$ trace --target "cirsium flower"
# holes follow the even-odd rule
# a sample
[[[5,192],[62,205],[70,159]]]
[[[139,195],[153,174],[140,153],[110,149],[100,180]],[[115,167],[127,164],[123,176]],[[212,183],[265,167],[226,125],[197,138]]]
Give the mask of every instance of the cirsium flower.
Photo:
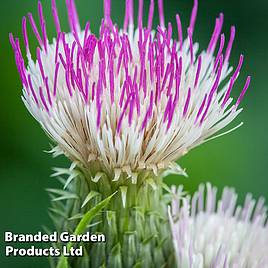
[[[184,39],[180,17],[176,16],[178,39],[173,39],[173,28],[171,23],[165,24],[163,5],[163,0],[158,1],[160,24],[154,32],[152,25],[155,3],[151,0],[147,24],[143,20],[143,1],[139,0],[138,27],[134,29],[133,0],[126,0],[125,17],[123,29],[119,29],[111,20],[111,4],[109,0],[104,0],[104,15],[98,36],[91,32],[89,23],[81,30],[74,0],[66,0],[70,30],[69,34],[62,31],[55,0],[52,0],[52,9],[57,35],[52,41],[48,40],[41,2],[37,2],[40,25],[40,31],[31,13],[22,20],[23,41],[27,57],[27,64],[24,59],[19,40],[10,35],[10,40],[14,50],[16,63],[23,86],[23,100],[28,110],[41,125],[45,131],[58,146],[54,150],[55,154],[63,153],[86,168],[94,164],[95,168],[111,174],[117,180],[122,172],[135,179],[139,170],[153,170],[155,174],[166,169],[181,172],[175,161],[193,148],[204,142],[231,122],[241,111],[238,107],[250,83],[249,76],[236,102],[231,97],[231,92],[241,70],[243,59],[241,54],[238,65],[234,70],[228,65],[235,34],[235,27],[231,28],[229,41],[222,32],[223,13],[216,20],[215,27],[207,49],[198,52],[198,44],[193,41],[198,2],[195,0],[186,36]],[[34,57],[28,41],[29,27],[39,43]]]
[[[264,205],[264,199],[260,198],[257,202],[253,199],[251,194],[247,195],[243,206],[237,206],[237,195],[233,188],[225,187],[219,201],[217,201],[217,188],[211,186],[208,182],[206,192],[204,192],[204,185],[200,185],[199,189],[192,197],[188,196],[180,201],[176,198],[174,198],[170,214],[170,218],[178,266],[182,268],[195,267],[201,268],[205,267],[226,268],[243,268],[250,267],[259,268],[268,267],[268,257],[267,253],[268,237],[267,209]],[[182,187],[179,187],[177,193],[179,197],[182,193]]]

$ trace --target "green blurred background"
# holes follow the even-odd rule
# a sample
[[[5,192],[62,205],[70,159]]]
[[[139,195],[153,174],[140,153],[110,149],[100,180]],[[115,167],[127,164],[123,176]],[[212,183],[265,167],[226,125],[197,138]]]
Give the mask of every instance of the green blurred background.
[[[168,183],[183,183],[189,192],[194,191],[199,183],[209,181],[221,189],[226,185],[235,187],[239,193],[241,202],[247,192],[252,192],[255,197],[263,195],[268,199],[268,178],[267,174],[268,162],[268,128],[267,121],[268,115],[267,108],[268,90],[267,86],[268,78],[268,51],[267,47],[268,39],[267,31],[268,27],[268,2],[264,0],[246,1],[220,0],[202,0],[199,4],[199,12],[194,38],[198,40],[202,48],[206,48],[214,26],[215,17],[222,11],[225,15],[224,31],[229,38],[229,29],[232,24],[236,25],[237,33],[231,60],[234,65],[238,62],[239,53],[245,53],[245,64],[233,94],[238,95],[248,74],[253,76],[252,83],[245,99],[242,104],[245,109],[235,122],[236,125],[241,121],[246,122],[240,129],[228,135],[201,146],[190,153],[178,162],[188,171],[189,178],[173,177],[167,179]],[[12,32],[21,37],[21,18],[30,11],[37,15],[37,0],[26,0],[22,1],[11,0],[1,1],[0,16],[0,69],[1,81],[0,154],[0,203],[1,253],[0,268],[25,267],[48,267],[46,258],[10,258],[4,257],[3,231],[11,231],[21,233],[28,233],[40,231],[42,225],[51,225],[47,212],[49,201],[44,188],[51,187],[56,184],[50,177],[52,167],[57,166],[65,167],[69,163],[63,158],[53,159],[43,151],[49,149],[49,141],[39,126],[26,110],[21,100],[21,86],[15,65],[11,48],[8,39],[8,33]],[[76,0],[82,26],[89,19],[94,32],[97,32],[102,15],[102,1],[84,0]],[[188,23],[193,1],[185,0],[164,0],[166,17],[175,25],[175,14],[179,11],[185,30]],[[124,10],[124,0],[113,0],[112,13],[113,20],[122,26]],[[50,12],[50,0],[43,1],[49,36],[54,36],[54,29]],[[64,0],[57,0],[61,20],[67,32],[67,20]],[[145,10],[148,10],[149,0],[145,1]],[[158,20],[156,16],[154,22],[156,26]]]

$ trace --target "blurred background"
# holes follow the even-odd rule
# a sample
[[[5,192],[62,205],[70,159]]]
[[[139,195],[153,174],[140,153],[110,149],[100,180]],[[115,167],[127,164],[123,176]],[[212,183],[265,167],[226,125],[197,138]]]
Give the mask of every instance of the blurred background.
[[[199,12],[195,30],[194,39],[199,42],[202,49],[207,47],[213,29],[216,16],[222,11],[225,16],[224,31],[228,39],[231,25],[235,24],[237,32],[231,59],[231,64],[237,64],[240,53],[245,54],[245,62],[233,95],[238,96],[248,74],[253,75],[252,83],[242,104],[245,109],[232,126],[244,121],[244,125],[233,133],[205,144],[194,150],[178,162],[187,170],[190,178],[176,177],[170,177],[166,179],[169,184],[184,184],[187,191],[192,192],[197,189],[198,183],[209,181],[218,187],[220,192],[225,185],[236,187],[241,203],[246,193],[250,192],[257,198],[262,195],[268,199],[268,178],[267,174],[268,162],[268,113],[267,109],[268,89],[268,51],[267,47],[268,39],[268,2],[264,0],[249,1],[217,0],[202,0],[199,4]],[[13,52],[9,43],[8,35],[9,31],[21,38],[21,17],[32,11],[37,19],[37,0],[18,1],[14,0],[1,1],[0,16],[0,74],[1,78],[0,155],[0,177],[1,181],[0,192],[0,224],[1,236],[6,231],[11,231],[19,233],[31,233],[40,231],[43,225],[51,226],[47,211],[49,204],[48,197],[44,189],[55,185],[55,179],[50,178],[51,168],[56,166],[65,167],[70,164],[63,158],[52,159],[50,155],[42,152],[49,149],[49,141],[39,126],[26,110],[21,100],[21,85],[14,61]],[[89,20],[93,31],[97,34],[102,16],[103,1],[83,0],[76,0],[82,26]],[[185,0],[164,0],[166,21],[170,20],[175,27],[175,15],[179,11],[185,31],[188,24],[193,1]],[[27,267],[49,267],[46,258],[40,258],[4,257],[4,247],[1,246],[0,268]],[[123,22],[124,6],[124,0],[112,0],[112,17],[120,26]],[[50,0],[42,0],[44,11],[47,21],[48,33],[51,39],[55,33],[50,10]],[[57,3],[64,30],[68,31],[66,11],[63,0],[58,0]],[[145,14],[147,12],[150,0],[145,0]],[[154,24],[157,25],[159,17],[155,16]],[[29,40],[34,43],[34,37]],[[0,243],[3,245],[3,236]]]

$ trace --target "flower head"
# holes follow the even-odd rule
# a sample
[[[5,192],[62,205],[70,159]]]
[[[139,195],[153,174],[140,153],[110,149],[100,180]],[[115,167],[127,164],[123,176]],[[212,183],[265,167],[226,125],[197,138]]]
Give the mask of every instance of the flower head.
[[[264,199],[260,198],[257,203],[249,193],[246,198],[243,206],[237,206],[237,195],[233,189],[225,187],[223,191],[221,199],[217,202],[217,189],[208,183],[206,193],[204,193],[204,185],[200,185],[199,189],[191,199],[190,195],[181,202],[174,198],[170,215],[171,224],[178,266],[182,268],[195,267],[212,267],[219,268],[224,267],[235,268],[253,267],[257,268],[268,267],[268,257],[267,253],[268,237],[267,209],[264,205]],[[179,187],[177,192],[180,196],[183,187]]]
[[[203,142],[230,123],[241,111],[238,107],[250,83],[249,76],[236,102],[231,97],[231,92],[240,72],[243,61],[242,54],[234,71],[229,66],[229,60],[236,29],[232,28],[228,42],[222,32],[223,13],[216,20],[215,27],[207,49],[198,53],[198,43],[194,43],[193,38],[198,2],[195,0],[186,37],[184,39],[180,17],[176,15],[178,39],[172,39],[174,29],[170,23],[165,24],[163,5],[163,0],[158,1],[160,24],[155,31],[151,30],[155,5],[153,0],[150,3],[148,23],[143,22],[143,1],[139,0],[138,27],[134,29],[133,0],[126,0],[125,17],[123,29],[119,29],[111,20],[111,0],[104,0],[104,15],[98,36],[91,32],[89,21],[81,31],[74,0],[66,0],[69,21],[71,32],[62,32],[55,0],[52,0],[52,10],[57,36],[52,41],[48,40],[41,2],[38,3],[40,31],[31,13],[22,19],[22,29],[24,45],[27,57],[27,63],[25,63],[19,40],[10,33],[10,40],[14,50],[16,63],[23,86],[23,100],[28,110],[41,125],[45,131],[58,145],[54,150],[55,154],[63,153],[86,168],[94,163],[96,169],[107,171],[118,179],[123,172],[134,178],[138,170],[153,170],[155,174],[169,168],[181,172],[173,162],[190,150]],[[39,43],[35,54],[30,48],[28,40],[29,27]]]

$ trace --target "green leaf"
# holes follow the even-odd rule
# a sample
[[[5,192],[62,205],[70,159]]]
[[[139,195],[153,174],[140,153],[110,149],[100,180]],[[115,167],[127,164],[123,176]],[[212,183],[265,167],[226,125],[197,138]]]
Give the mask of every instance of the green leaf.
[[[86,198],[85,199],[81,207],[82,209],[90,200],[98,195],[99,195],[101,194],[95,191],[90,191]]]
[[[70,170],[65,168],[53,168],[52,170],[55,172],[49,176],[54,177],[56,177],[62,175],[68,175],[70,174]]]
[[[75,171],[72,171],[65,184],[64,185],[64,189],[66,189],[73,180],[74,179],[79,175],[79,172]]]
[[[92,181],[96,183],[101,179],[101,177],[105,176],[105,173],[101,172],[97,172],[97,175],[96,173],[95,177],[92,178]]]
[[[58,189],[48,188],[45,190],[48,191],[50,193],[61,195],[71,194],[71,192],[66,191]]]
[[[78,199],[78,196],[74,194],[68,194],[70,195],[66,195],[58,197],[52,200],[54,202],[62,200],[66,200],[69,199],[67,200],[72,199]]]
[[[79,213],[67,219],[70,221],[73,220],[81,219],[83,216],[83,214]]]
[[[111,199],[117,192],[114,193],[102,201],[86,213],[85,213],[83,217],[77,226],[75,230],[74,235],[76,235],[83,234],[85,231],[88,225],[92,220],[103,208],[107,206]],[[57,268],[68,268],[68,258],[62,255],[57,266]],[[67,250],[69,251],[71,247],[72,247],[74,243],[73,242],[69,242],[67,245]]]
[[[56,177],[55,177],[57,181],[58,181],[63,185],[65,185],[66,181],[66,179],[62,178],[64,177],[58,176]],[[54,178],[54,177],[53,176],[53,178]]]
[[[155,182],[152,178],[150,178],[146,180],[146,183],[151,186],[154,191],[157,189],[157,186]]]
[[[120,188],[121,194],[122,202],[124,209],[126,206],[127,193],[128,187],[127,186],[121,186]]]
[[[163,182],[160,183],[160,184],[164,190],[167,190],[165,191],[171,194],[172,194],[172,192],[169,186]]]
[[[49,208],[50,211],[64,218],[65,219],[67,219],[67,217],[66,213],[61,210],[54,208],[50,207],[52,208]]]
[[[78,199],[78,196],[75,194],[68,191],[61,190],[57,189],[53,189],[50,188],[46,189],[49,193],[56,194],[60,196],[51,200],[54,201],[56,201],[68,199]]]

